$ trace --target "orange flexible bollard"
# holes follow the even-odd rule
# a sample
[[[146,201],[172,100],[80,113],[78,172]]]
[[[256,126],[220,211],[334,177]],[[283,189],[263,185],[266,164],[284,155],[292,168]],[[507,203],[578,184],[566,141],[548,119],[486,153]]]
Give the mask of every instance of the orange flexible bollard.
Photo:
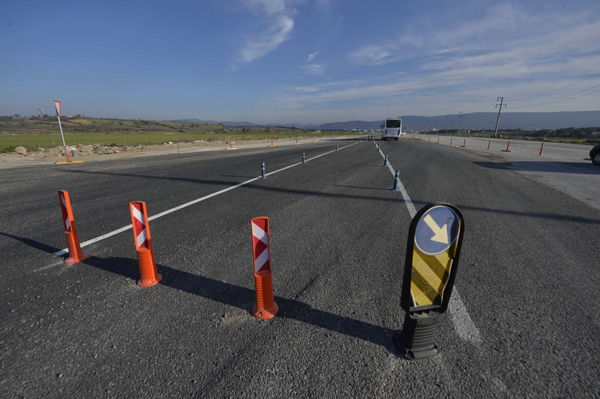
[[[432,142],[431,141],[430,135],[429,138],[428,143]]]
[[[513,152],[513,151],[509,149],[510,143],[510,142],[509,140],[507,146],[506,150],[501,150],[504,152]]]
[[[133,230],[141,279],[136,283],[142,287],[146,287],[154,285],[162,280],[162,276],[157,273],[156,265],[153,250],[148,222],[146,205],[144,201],[130,202],[130,208],[132,220]]]
[[[541,144],[541,148],[539,154],[540,155],[544,154],[543,153],[543,149],[544,143]]]
[[[254,268],[256,295],[256,304],[252,310],[252,314],[259,319],[269,319],[276,315],[278,311],[278,306],[274,301],[273,287],[271,265],[269,230],[269,221],[268,217],[258,217],[251,220],[253,243]]]
[[[488,145],[487,150],[490,150],[491,142],[491,141],[490,139]]]
[[[464,148],[468,148],[466,145],[466,139],[464,139],[464,143],[462,147]]]
[[[438,144],[440,143],[440,138],[438,137],[437,145]]]
[[[453,138],[451,138],[451,141],[450,146],[452,146],[453,140]]]
[[[69,257],[64,262],[68,264],[74,264],[87,259],[90,255],[83,254],[81,249],[72,211],[69,195],[67,191],[63,190],[58,191],[62,214],[63,216],[63,224],[69,252]]]

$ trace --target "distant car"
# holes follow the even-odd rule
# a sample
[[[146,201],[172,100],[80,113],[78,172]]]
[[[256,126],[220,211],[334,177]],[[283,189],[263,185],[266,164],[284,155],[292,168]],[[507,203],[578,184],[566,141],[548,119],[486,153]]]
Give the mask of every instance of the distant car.
[[[389,139],[387,138],[398,140],[402,134],[402,120],[399,118],[388,119],[381,125],[382,132],[381,139],[384,140]]]
[[[595,165],[600,165],[600,144],[596,144],[592,149],[589,154],[592,161]]]

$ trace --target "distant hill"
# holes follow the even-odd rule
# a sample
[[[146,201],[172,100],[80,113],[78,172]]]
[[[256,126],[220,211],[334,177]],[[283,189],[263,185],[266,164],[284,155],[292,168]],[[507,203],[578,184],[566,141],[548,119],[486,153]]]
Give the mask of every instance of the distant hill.
[[[577,128],[584,127],[600,127],[600,111],[556,112],[533,113],[504,111],[501,115],[499,129],[521,129],[525,130],[548,129],[555,129],[573,127]],[[436,129],[439,120],[439,130],[446,130],[446,117],[450,118],[447,129],[458,129],[459,125],[458,114],[427,117],[423,116],[401,116],[404,126],[411,130],[423,130]],[[369,121],[354,121],[327,123],[319,125],[295,125],[299,128],[306,129],[306,128],[326,130],[361,129],[378,129],[383,120]],[[461,127],[465,129],[494,129],[497,118],[497,111],[487,113],[470,113],[464,114]]]
[[[255,126],[255,124],[254,123],[246,122],[227,122],[229,121],[222,122],[210,120],[201,120],[197,118],[190,118],[188,119],[171,120],[171,122],[200,123],[211,123],[222,124],[228,126]]]
[[[600,111],[552,112],[543,112],[539,113],[502,111],[499,129],[520,129],[525,130],[593,127],[600,127]],[[459,128],[459,119],[457,114],[426,117],[427,116],[401,116],[405,128],[411,130],[426,130],[435,129],[439,123],[439,130],[446,130],[446,117],[449,117],[448,129],[455,130]],[[300,129],[331,130],[358,129],[363,130],[378,129],[383,120],[369,121],[357,120],[353,121],[326,123],[318,125],[297,123],[275,124],[266,125],[288,127],[295,126]],[[497,118],[497,112],[488,112],[484,113],[465,113],[461,127],[465,129],[494,129]],[[218,123],[228,126],[258,126],[257,124],[246,122],[222,122],[210,120],[202,120],[195,118],[175,120],[172,122]]]

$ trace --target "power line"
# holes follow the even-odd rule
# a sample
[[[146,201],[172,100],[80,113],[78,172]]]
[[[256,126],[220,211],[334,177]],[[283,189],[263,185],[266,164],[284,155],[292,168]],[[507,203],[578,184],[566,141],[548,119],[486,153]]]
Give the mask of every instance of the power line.
[[[594,77],[600,75],[600,73],[598,73],[579,81],[560,88],[549,92],[530,97],[521,99],[511,100],[512,101],[522,101],[526,100],[543,96],[547,94],[553,93],[572,86]]]
[[[576,98],[591,94],[598,92],[596,91],[584,94],[580,96],[574,96],[577,94],[582,93],[589,90],[600,86],[600,84],[593,86],[583,90],[570,94],[570,95],[551,100],[546,101],[541,103],[524,106],[516,107],[511,107],[512,109],[523,108],[535,107],[535,106],[551,104],[570,100]]]

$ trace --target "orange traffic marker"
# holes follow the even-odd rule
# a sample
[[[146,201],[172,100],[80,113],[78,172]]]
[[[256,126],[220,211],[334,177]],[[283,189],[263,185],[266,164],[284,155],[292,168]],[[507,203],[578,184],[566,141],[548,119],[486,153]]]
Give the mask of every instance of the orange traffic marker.
[[[422,141],[420,136],[419,141],[420,143]]]
[[[543,148],[544,142],[543,144],[542,142],[540,151],[539,155],[542,155],[543,153]]]
[[[453,140],[453,138],[451,138],[451,141],[450,146],[452,146]]]
[[[501,150],[504,152],[513,152],[513,151],[509,149],[510,143],[510,142],[509,140],[507,146],[506,150]]]
[[[130,208],[132,220],[133,230],[140,273],[141,277],[137,284],[142,287],[146,287],[154,285],[162,280],[162,276],[157,273],[156,265],[153,250],[147,216],[147,209],[144,201],[130,202]]]
[[[428,144],[429,143],[431,142],[431,137],[429,136]]]
[[[490,150],[491,142],[491,141],[490,139],[488,145],[487,150]]]
[[[311,143],[315,143],[315,138],[313,136],[313,142]]]
[[[260,319],[268,319],[274,317],[278,310],[278,306],[274,301],[271,267],[270,245],[269,234],[269,221],[268,217],[258,217],[251,220],[253,240],[254,270],[256,294],[256,304],[252,310],[253,315]]]
[[[437,145],[438,144],[440,143],[440,138],[438,137]]]
[[[58,191],[62,214],[63,216],[63,222],[69,253],[69,257],[64,262],[68,264],[74,264],[87,259],[90,255],[83,254],[80,245],[78,235],[76,229],[68,192],[66,191],[62,190]]]
[[[296,141],[295,145],[296,145],[300,144],[298,142],[298,137],[296,137]]]
[[[468,148],[466,145],[466,140],[465,138],[463,146],[460,146],[464,148]]]
[[[273,142],[273,137],[271,140],[271,145],[268,146],[270,147],[274,147],[275,146]]]
[[[237,148],[232,147],[233,142],[230,140],[230,147],[228,148],[225,149],[227,150],[236,150]]]

